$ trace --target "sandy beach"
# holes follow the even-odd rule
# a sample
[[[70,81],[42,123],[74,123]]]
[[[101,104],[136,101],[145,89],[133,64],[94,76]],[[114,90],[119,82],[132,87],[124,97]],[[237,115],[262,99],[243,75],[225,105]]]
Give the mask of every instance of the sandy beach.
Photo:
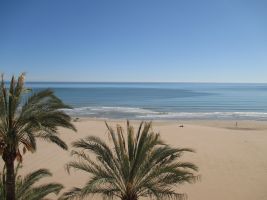
[[[193,162],[199,166],[199,173],[201,176],[201,181],[191,185],[183,185],[176,189],[181,193],[186,192],[190,200],[267,200],[267,192],[266,188],[267,184],[267,122],[261,121],[239,121],[236,127],[236,121],[168,121],[170,122],[157,121],[153,122],[153,130],[160,133],[163,140],[175,147],[190,147],[196,150],[196,153],[189,153],[184,155],[183,159]],[[88,175],[77,171],[72,171],[69,176],[63,166],[72,159],[70,156],[71,145],[68,152],[60,149],[54,145],[39,141],[37,152],[33,154],[28,153],[24,156],[22,174],[41,168],[48,168],[53,174],[53,178],[47,178],[46,181],[57,181],[65,185],[65,191],[72,187],[84,184],[88,179]],[[61,129],[62,137],[69,145],[74,141],[89,135],[94,135],[108,140],[107,135],[107,130],[103,120],[84,119],[80,119],[74,123],[77,128],[77,133]],[[126,125],[125,121],[107,120],[112,125],[119,124]],[[102,198],[95,196],[91,199],[99,200]],[[131,121],[134,125],[138,125],[138,121]],[[50,198],[56,199],[55,195]],[[179,127],[182,123],[184,127]]]

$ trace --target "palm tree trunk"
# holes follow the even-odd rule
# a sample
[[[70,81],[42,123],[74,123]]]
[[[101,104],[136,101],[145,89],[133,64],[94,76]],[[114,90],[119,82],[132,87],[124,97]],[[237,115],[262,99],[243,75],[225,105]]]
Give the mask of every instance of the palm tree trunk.
[[[5,185],[6,189],[6,200],[15,200],[15,182],[14,165],[14,160],[10,159],[9,161],[5,162],[6,166],[6,187]]]
[[[15,179],[14,166],[14,162],[16,155],[15,153],[7,152],[9,151],[4,151],[2,156],[6,166],[6,179],[5,183],[6,195],[6,200],[15,200]]]
[[[122,199],[120,200],[138,200],[137,195],[130,195],[122,197]]]

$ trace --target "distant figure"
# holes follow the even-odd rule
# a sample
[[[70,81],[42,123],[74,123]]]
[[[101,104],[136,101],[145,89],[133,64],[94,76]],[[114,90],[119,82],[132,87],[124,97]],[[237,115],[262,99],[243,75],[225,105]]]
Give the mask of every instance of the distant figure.
[[[235,126],[237,127],[238,126],[238,122],[236,122]]]
[[[178,127],[184,128],[183,127],[185,126],[183,124]]]

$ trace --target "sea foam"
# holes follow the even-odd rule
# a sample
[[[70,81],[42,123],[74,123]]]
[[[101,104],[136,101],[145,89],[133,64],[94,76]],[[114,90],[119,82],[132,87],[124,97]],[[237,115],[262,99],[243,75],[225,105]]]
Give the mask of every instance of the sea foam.
[[[196,119],[242,119],[267,120],[267,112],[159,112],[147,109],[142,108],[130,107],[116,107],[98,106],[95,107],[83,107],[71,109],[64,109],[65,112],[72,116],[88,117],[111,118],[118,118],[141,119]]]

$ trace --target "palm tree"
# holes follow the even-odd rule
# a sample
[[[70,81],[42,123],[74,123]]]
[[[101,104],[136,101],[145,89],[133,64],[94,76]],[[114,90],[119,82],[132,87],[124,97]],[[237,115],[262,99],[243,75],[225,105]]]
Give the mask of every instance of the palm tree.
[[[6,166],[6,181],[5,185],[6,189],[6,200],[15,200],[15,187],[14,164],[15,158],[19,161],[22,159],[21,150],[25,153],[27,151],[35,152],[36,148],[36,138],[39,138],[49,142],[55,143],[63,149],[67,150],[67,145],[60,138],[58,134],[58,127],[63,127],[75,130],[75,128],[71,122],[71,118],[60,109],[69,108],[69,106],[65,105],[49,88],[32,94],[27,94],[31,92],[24,87],[24,74],[21,74],[17,81],[13,76],[10,82],[9,88],[6,88],[2,74],[2,80],[0,84],[0,152]]]
[[[63,185],[56,183],[49,183],[36,186],[35,185],[39,180],[43,178],[52,176],[52,174],[46,169],[40,169],[35,171],[28,174],[24,177],[22,179],[22,177],[18,175],[18,171],[21,167],[20,163],[16,166],[15,174],[16,196],[16,200],[39,200],[44,198],[48,195],[53,193],[57,194],[63,189]],[[5,187],[6,177],[6,169],[4,168],[0,178],[0,199],[5,199],[6,197],[6,191]],[[48,200],[47,197],[46,200]]]
[[[125,137],[121,126],[117,125],[117,133],[106,123],[109,135],[114,145],[110,146],[98,137],[90,136],[72,143],[76,150],[72,151],[72,155],[77,156],[78,160],[68,163],[67,166],[68,173],[71,168],[81,170],[90,174],[90,180],[81,188],[76,187],[65,193],[61,196],[60,200],[82,199],[90,195],[98,194],[103,196],[103,199],[109,199],[118,198],[122,200],[136,200],[140,197],[148,197],[155,198],[159,200],[168,199],[182,199],[186,197],[186,194],[176,193],[173,188],[179,184],[195,182],[199,178],[194,174],[197,170],[197,166],[189,162],[178,161],[184,152],[193,152],[193,149],[183,148],[173,148],[163,142],[158,133],[154,133],[151,128],[151,122],[147,123],[141,123],[136,134],[134,134],[134,129],[127,120],[127,133]],[[94,156],[88,155],[90,151]]]

